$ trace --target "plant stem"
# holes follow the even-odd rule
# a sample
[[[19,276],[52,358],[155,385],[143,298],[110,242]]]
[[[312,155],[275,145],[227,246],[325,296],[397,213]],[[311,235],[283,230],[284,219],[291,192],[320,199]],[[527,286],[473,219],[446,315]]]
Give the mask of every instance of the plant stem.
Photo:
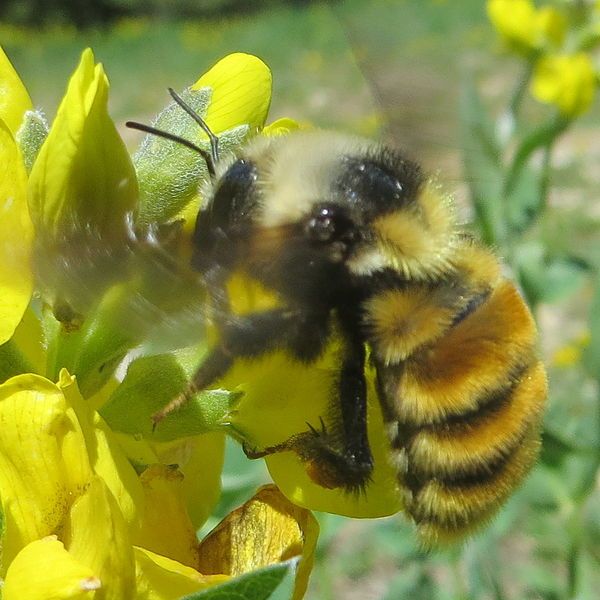
[[[528,61],[524,70],[513,91],[509,105],[508,112],[513,124],[518,120],[521,105],[533,73],[534,67],[536,60],[533,58]]]

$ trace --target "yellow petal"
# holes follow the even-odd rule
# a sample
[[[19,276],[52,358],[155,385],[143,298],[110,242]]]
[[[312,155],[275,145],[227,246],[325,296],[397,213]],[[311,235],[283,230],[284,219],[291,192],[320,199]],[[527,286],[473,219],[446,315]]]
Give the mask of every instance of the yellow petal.
[[[145,493],[145,508],[144,518],[139,532],[134,538],[135,545],[140,546],[189,566],[196,566],[198,559],[198,542],[195,529],[187,513],[183,493],[183,476],[176,466],[171,466],[156,464],[149,467],[142,473],[141,478]]]
[[[42,328],[40,320],[30,305],[29,305],[25,311],[22,319],[15,331],[11,340],[17,347],[31,366],[33,371],[37,373],[45,373],[46,356],[42,334]]]
[[[225,130],[244,124],[250,125],[251,129],[258,129],[262,127],[266,119],[271,99],[272,80],[271,71],[265,63],[255,56],[242,53],[233,53],[219,61],[192,86],[192,90],[198,90],[204,87],[211,87],[213,92],[210,104],[204,118],[213,132],[217,134]]]
[[[538,100],[542,102],[555,105],[564,116],[572,118],[577,116],[588,110],[594,99],[597,84],[594,67],[590,56],[584,53],[579,53],[572,55],[546,55],[537,63],[531,88],[532,95]]]
[[[564,16],[554,8],[549,6],[544,6],[539,9],[536,14],[536,19],[535,26],[538,32],[541,46],[546,41],[557,47],[563,43],[567,27],[567,22]]]
[[[66,93],[60,104],[55,120],[34,164],[30,176],[30,207],[34,223],[39,230],[52,238],[64,236],[87,226],[102,234],[119,238],[124,229],[124,214],[134,208],[138,193],[136,177],[129,155],[107,111],[108,81],[101,64],[96,65],[90,49],[83,52],[80,63],[72,76]]]
[[[60,373],[59,386],[68,402],[72,406],[79,421],[85,440],[92,468],[96,474],[102,478],[118,503],[121,512],[132,531],[138,528],[141,517],[140,513],[143,509],[144,496],[141,484],[137,475],[110,429],[99,415],[90,408],[79,392],[74,377],[70,376],[64,368]]]
[[[289,133],[307,127],[290,118],[284,117],[271,123],[263,128],[262,135],[271,136],[287,135]]]
[[[12,134],[4,123],[0,119],[0,344],[10,339],[21,319],[31,297],[33,281],[30,263],[33,232],[27,205],[27,177],[20,153]]]
[[[101,583],[92,570],[75,559],[53,535],[29,543],[15,558],[8,570],[4,584],[2,596],[4,600],[65,600],[69,599],[78,600],[90,600],[98,597],[97,592],[101,587]]]
[[[520,44],[529,48],[533,43],[533,38],[534,32],[533,23],[535,19],[535,8],[530,0],[489,0],[487,3],[487,10],[489,18],[497,30],[507,41]]]
[[[209,574],[223,573],[235,576],[272,564],[285,561],[298,556],[302,557],[297,573],[294,598],[302,598],[312,566],[319,527],[316,520],[311,513],[289,502],[274,485],[265,486],[249,501],[228,515],[201,543],[199,569],[202,573]]]
[[[167,465],[176,464],[183,475],[182,492],[190,519],[195,530],[199,529],[209,516],[219,499],[221,488],[221,474],[224,460],[225,444],[225,435],[215,432],[166,443],[157,443],[152,445],[160,462]]]
[[[11,378],[0,387],[0,485],[4,524],[2,559],[4,569],[24,546],[34,540],[58,531],[71,505],[88,483],[92,474],[88,459],[84,437],[75,413],[69,406],[60,388],[44,378],[36,375],[28,374]]]
[[[136,600],[177,600],[183,596],[222,583],[230,578],[225,575],[202,575],[197,571],[168,558],[161,556],[142,548],[134,547],[135,552],[137,588]]]
[[[283,352],[278,352],[261,361],[238,361],[220,385],[228,389],[238,388],[245,392],[231,416],[231,423],[246,439],[251,447],[259,449],[279,444],[298,434],[308,431],[307,423],[319,428],[320,420],[329,414],[330,392],[336,376],[339,359],[339,349],[334,342],[317,362],[308,366],[292,360]],[[403,507],[397,491],[396,475],[388,460],[389,448],[374,384],[374,376],[370,370],[368,380],[368,435],[375,463],[373,475],[362,494],[350,494],[341,489],[327,489],[314,482],[308,474],[308,466],[300,461],[295,453],[285,452],[268,456],[266,460],[271,475],[282,492],[293,502],[307,508],[354,517],[378,517],[396,513]]]
[[[542,49],[547,46],[557,46],[561,44],[564,38],[567,24],[563,15],[552,7],[542,7],[537,10],[531,0],[488,0],[487,5],[488,16],[494,26],[508,44],[516,51],[525,54]]]
[[[20,78],[2,48],[0,46],[0,119],[4,121],[13,135],[15,135],[22,121],[24,113],[32,108],[32,103],[28,93]]]
[[[104,482],[95,476],[86,490],[74,503],[65,526],[64,535],[65,546],[71,555],[79,562],[88,567],[96,574],[102,585],[102,600],[126,600],[134,597],[135,589],[135,567],[133,549],[125,520],[114,497]]]

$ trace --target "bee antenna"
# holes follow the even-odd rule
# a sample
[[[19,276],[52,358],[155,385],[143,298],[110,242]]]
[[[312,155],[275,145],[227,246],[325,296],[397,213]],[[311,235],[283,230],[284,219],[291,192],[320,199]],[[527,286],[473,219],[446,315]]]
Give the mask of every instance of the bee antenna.
[[[212,131],[204,120],[198,115],[196,111],[185,102],[172,88],[168,88],[169,93],[175,102],[199,125],[209,138],[213,163],[216,164],[219,160],[219,139]]]
[[[134,129],[158,136],[178,143],[200,154],[206,163],[209,174],[213,179],[215,175],[215,163],[212,155],[202,148],[186,139],[170,132],[164,131],[142,123],[132,121],[128,121],[124,124],[129,128]],[[211,143],[211,150],[212,148],[212,141]]]

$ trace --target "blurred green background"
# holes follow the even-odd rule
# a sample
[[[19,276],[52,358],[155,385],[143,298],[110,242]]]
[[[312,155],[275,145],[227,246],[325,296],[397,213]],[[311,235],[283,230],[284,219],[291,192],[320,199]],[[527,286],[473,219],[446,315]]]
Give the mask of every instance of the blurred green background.
[[[139,136],[121,126],[126,119],[147,121],[167,103],[166,87],[185,88],[221,56],[234,51],[256,53],[273,69],[274,85],[271,120],[281,116],[391,140],[417,158],[456,196],[463,220],[474,220],[472,189],[486,185],[486,171],[464,167],[477,147],[465,118],[464,92],[467,81],[476,87],[490,115],[503,111],[522,66],[515,58],[502,53],[481,0],[347,1],[334,3],[269,1],[251,3],[238,0],[181,1],[89,0],[85,2],[4,0],[0,12],[0,41],[27,86],[35,104],[52,116],[82,49],[89,45],[106,68],[111,82],[111,113],[132,147]],[[513,238],[514,247],[500,247],[534,306],[541,333],[541,351],[549,368],[550,396],[545,421],[544,449],[538,466],[490,527],[460,548],[427,554],[418,549],[409,524],[401,517],[362,521],[321,514],[322,535],[308,596],[312,599],[549,599],[597,599],[600,583],[600,296],[598,290],[600,257],[600,111],[597,103],[563,135],[553,149],[548,200],[526,229]],[[261,461],[249,463],[233,444],[229,445],[223,497],[209,530],[230,508],[244,501],[266,476]],[[543,119],[549,110],[528,97],[523,104],[524,126]]]

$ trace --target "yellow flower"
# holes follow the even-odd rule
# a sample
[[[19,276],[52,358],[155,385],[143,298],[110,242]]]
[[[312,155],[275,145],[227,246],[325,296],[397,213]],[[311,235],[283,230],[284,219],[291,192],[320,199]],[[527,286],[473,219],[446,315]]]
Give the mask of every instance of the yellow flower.
[[[568,368],[580,362],[583,351],[590,343],[590,336],[589,332],[585,332],[567,344],[556,350],[552,358],[552,364],[557,367],[562,368]]]
[[[214,386],[243,392],[228,420],[238,435],[244,438],[250,447],[260,449],[279,444],[308,429],[307,423],[319,428],[321,416],[329,414],[331,375],[339,366],[339,348],[334,340],[315,364],[305,365],[292,359],[284,352],[276,352],[261,361],[238,359],[227,375]],[[371,370],[368,374],[368,433],[375,464],[373,475],[362,494],[350,494],[340,489],[326,489],[312,480],[310,464],[303,463],[294,452],[284,452],[267,456],[266,461],[271,477],[284,494],[294,503],[307,508],[354,517],[377,517],[394,514],[403,508],[397,489],[396,474],[388,459],[389,448],[374,383],[374,374]],[[270,297],[259,287],[251,285],[241,278],[232,281],[228,290],[232,301],[232,308],[237,315],[269,308]]]
[[[236,52],[219,61],[182,94],[183,98],[205,121],[213,133],[218,136],[221,152],[225,153],[238,147],[245,139],[259,131],[264,124],[270,104],[272,81],[270,69],[258,57]],[[202,158],[181,145],[150,135],[145,138],[134,158],[140,184],[140,206],[138,218],[142,223],[163,222],[174,217],[185,209],[186,223],[191,221],[198,209],[198,187],[207,176],[206,164]],[[176,103],[171,103],[157,117],[154,124],[158,128],[183,137],[209,150],[208,138],[199,126]]]
[[[6,368],[7,343],[1,348],[2,374],[21,372],[26,362],[45,376],[60,372],[58,384],[32,373],[11,377],[0,388],[0,496],[4,515],[0,574],[5,580],[3,598],[131,598],[149,600],[171,600],[214,585],[258,567],[302,556],[296,580],[296,598],[305,588],[317,534],[316,523],[309,513],[292,505],[273,488],[258,495],[221,525],[219,543],[198,544],[196,533],[217,501],[224,446],[223,433],[198,434],[166,443],[146,441],[115,433],[92,407],[101,405],[121,388],[120,382],[99,377],[104,367],[109,374],[129,347],[118,326],[126,326],[121,317],[131,314],[127,292],[140,291],[139,283],[128,289],[129,280],[103,289],[93,311],[71,331],[47,313],[41,328],[39,311],[26,307],[33,287],[29,260],[32,231],[26,204],[26,173],[13,133],[0,121],[0,157],[6,169],[0,184],[0,201],[4,200],[5,218],[0,224],[1,246],[5,252],[0,265],[0,334],[22,354],[23,361]],[[108,84],[103,70],[88,49],[74,73],[51,130],[37,158],[28,183],[38,249],[66,250],[73,266],[78,268],[81,246],[69,245],[72,235],[91,236],[92,242],[115,243],[138,199],[137,182],[131,163],[106,109]],[[262,128],[270,98],[270,72],[257,58],[237,56],[224,62],[233,74],[241,64],[248,76],[232,86],[227,77],[205,78],[202,84],[215,129],[221,126],[238,136]],[[75,373],[93,399],[84,401],[73,378],[59,367],[76,364]],[[13,91],[19,78],[0,61],[0,76],[9,72]],[[257,102],[246,102],[255,83],[262,87]],[[239,554],[239,539],[252,543],[252,553]],[[214,574],[202,575],[198,570],[202,560],[214,567]],[[285,121],[273,128],[280,133],[294,123]],[[119,353],[107,356],[103,343]],[[67,272],[65,280],[77,278],[78,272]],[[110,321],[111,311],[122,320]],[[149,274],[136,271],[138,280]],[[244,95],[236,105],[235,93]],[[128,308],[119,312],[120,302]]]
[[[273,489],[261,492],[243,508],[231,514],[207,540],[199,545],[187,509],[181,474],[175,466],[149,465],[139,477],[127,460],[106,425],[79,394],[73,378],[63,371],[58,385],[36,375],[18,375],[0,386],[0,494],[4,519],[0,575],[5,576],[3,599],[86,598],[168,600],[214,585],[239,574],[296,556],[302,557],[296,585],[300,593],[304,589],[316,541],[317,526],[311,514],[290,505]],[[242,538],[251,552],[239,545]]]
[[[205,88],[212,90],[211,101],[204,117],[211,130],[217,135],[226,130],[245,124],[253,131],[262,128],[267,116],[271,100],[272,78],[269,68],[259,59],[252,55],[241,53],[233,53],[222,59],[196,81],[191,90],[201,90]]]
[[[0,120],[2,120],[14,136],[17,132],[22,122],[24,113],[32,108],[32,102],[26,89],[11,63],[2,48],[0,46]]]
[[[541,102],[555,105],[563,116],[573,118],[587,111],[591,105],[595,95],[597,84],[596,76],[593,64],[588,54],[584,53],[577,54],[549,55],[543,57],[537,64],[531,86],[531,92],[534,97]]]
[[[11,338],[25,311],[31,297],[33,282],[30,263],[33,232],[27,205],[27,177],[20,153],[13,135],[5,123],[0,118],[0,195],[0,345]]]
[[[49,133],[32,168],[29,181],[29,201],[32,219],[40,235],[54,239],[62,239],[87,228],[108,240],[114,237],[122,243],[125,226],[125,215],[134,209],[138,196],[138,187],[134,169],[127,151],[107,111],[108,81],[101,64],[95,64],[92,50],[83,51],[79,65],[72,76]]]
[[[536,9],[531,0],[488,0],[487,5],[488,15],[494,26],[508,45],[516,51],[526,55],[546,48],[559,46],[563,41],[566,29],[566,21],[563,15],[555,9],[547,6]]]

